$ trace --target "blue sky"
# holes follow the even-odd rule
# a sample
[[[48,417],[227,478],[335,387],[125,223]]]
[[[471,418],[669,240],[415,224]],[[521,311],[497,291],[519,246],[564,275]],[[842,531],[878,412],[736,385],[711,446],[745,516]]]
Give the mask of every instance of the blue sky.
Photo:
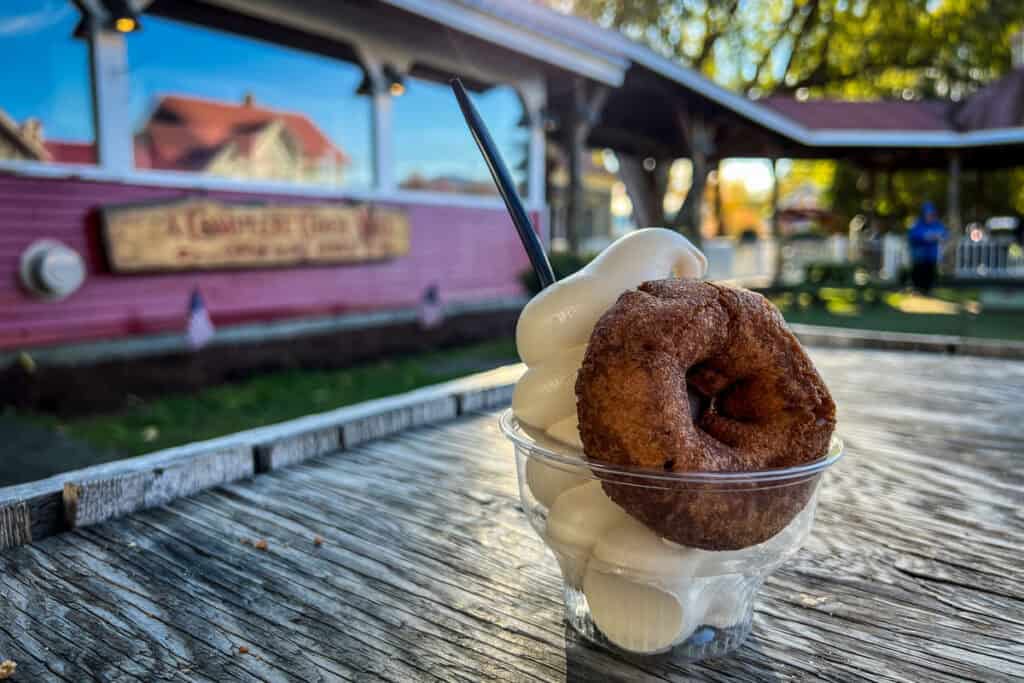
[[[88,55],[85,43],[70,37],[78,19],[77,10],[63,0],[4,0],[0,5],[0,63],[4,64],[3,86],[0,90],[0,108],[20,124],[27,117],[37,117],[44,122],[44,132],[47,137],[90,142],[93,138],[92,110],[88,82]]]
[[[130,112],[134,130],[142,126],[159,95],[175,93],[238,103],[250,91],[262,106],[304,113],[353,159],[348,181],[356,186],[369,184],[371,111],[369,98],[354,94],[363,74],[357,65],[154,17],[143,17],[143,31],[127,36],[131,93]],[[94,139],[88,80],[88,56],[84,42],[70,38],[79,14],[66,0],[4,0],[0,5],[0,60],[15,67],[5,75],[0,107],[19,123],[31,115],[42,119],[47,139],[87,141]],[[424,176],[455,175],[483,180],[489,177],[447,85],[409,80],[406,94],[396,99],[394,110],[396,177],[400,180],[416,170]],[[518,98],[510,88],[495,88],[474,98],[512,166],[521,158],[524,132],[515,126],[522,113]]]

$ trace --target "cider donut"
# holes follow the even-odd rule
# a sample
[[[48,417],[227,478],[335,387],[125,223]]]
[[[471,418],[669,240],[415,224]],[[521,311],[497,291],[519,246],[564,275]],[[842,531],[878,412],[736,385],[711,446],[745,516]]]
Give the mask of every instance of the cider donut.
[[[701,281],[669,279],[648,282],[625,294],[601,317],[592,332],[575,385],[580,435],[587,458],[614,465],[674,472],[745,472],[796,466],[826,456],[835,423],[835,406],[825,384],[777,309],[759,293]],[[803,508],[814,489],[813,477],[784,485],[671,484],[663,488],[646,488],[603,474],[605,492],[627,512],[667,539],[688,546],[712,550],[738,549],[763,542],[779,532]],[[698,394],[705,409],[693,415],[692,393]]]

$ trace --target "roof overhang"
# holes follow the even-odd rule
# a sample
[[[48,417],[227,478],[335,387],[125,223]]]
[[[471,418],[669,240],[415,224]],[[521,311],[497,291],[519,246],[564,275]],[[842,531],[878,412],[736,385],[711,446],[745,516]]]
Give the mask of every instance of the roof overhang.
[[[628,60],[605,50],[600,50],[580,42],[539,32],[521,22],[511,21],[496,10],[506,3],[472,2],[458,2],[447,0],[380,0],[384,3],[405,11],[416,14],[453,29],[546,63],[575,73],[606,85],[616,87],[622,84],[629,65]]]
[[[956,149],[1024,144],[1024,128],[1013,128],[991,129],[965,132],[949,131],[922,131],[908,130],[904,131],[840,130],[810,130],[802,127],[802,137],[795,140],[802,144],[813,147],[863,147]]]
[[[669,59],[615,31],[602,28],[588,21],[556,12],[535,3],[518,0],[383,0],[393,5],[411,7],[445,21],[461,20],[464,30],[475,31],[480,17],[487,17],[492,21],[516,26],[535,35],[543,35],[550,41],[588,49],[634,68],[644,69],[674,85],[690,91],[725,109],[757,126],[807,148],[905,148],[956,149],[1024,145],[1024,128],[993,129],[965,132],[954,131],[823,129],[811,129],[763,104],[718,85],[697,71]],[[544,59],[544,51],[539,51],[533,55]],[[496,35],[499,40],[504,36],[500,30]],[[478,19],[467,21],[469,14]],[[479,27],[489,22],[480,21]]]
[[[811,129],[769,106],[720,86],[696,71],[665,57],[619,33],[524,0],[376,0],[382,4],[503,49],[534,62],[577,75],[616,89],[627,83],[629,72],[652,75],[666,86],[666,93],[678,88],[773,136],[778,136],[791,153],[803,147],[810,156],[830,150],[874,148],[948,150],[1024,145],[1024,128],[987,129],[967,132],[932,130]],[[209,4],[227,7],[333,38],[351,38],[359,28],[347,25],[339,18],[357,13],[354,8],[327,17],[320,2],[313,0],[201,0]],[[365,20],[372,18],[367,7],[360,8]]]

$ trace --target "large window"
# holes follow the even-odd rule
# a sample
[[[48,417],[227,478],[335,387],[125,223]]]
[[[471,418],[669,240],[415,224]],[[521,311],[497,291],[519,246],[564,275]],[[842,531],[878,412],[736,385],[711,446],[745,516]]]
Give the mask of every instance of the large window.
[[[18,160],[51,163],[95,163],[96,156],[87,41],[72,36],[81,15],[69,0],[4,0],[0,5],[0,59],[4,65],[0,91],[0,160]]]
[[[135,134],[135,162],[136,168],[200,173],[239,179],[301,182],[348,188],[368,187],[371,182],[371,98],[356,93],[364,75],[359,65],[167,19],[146,16],[142,32],[128,36],[128,57],[131,86],[131,118]]]
[[[496,194],[497,191],[448,85],[410,76],[405,82],[405,92],[394,100],[394,153],[397,181],[402,189],[409,189],[484,195]],[[527,173],[528,143],[523,105],[515,90],[508,86],[496,86],[470,96],[478,108],[520,189],[524,195]]]

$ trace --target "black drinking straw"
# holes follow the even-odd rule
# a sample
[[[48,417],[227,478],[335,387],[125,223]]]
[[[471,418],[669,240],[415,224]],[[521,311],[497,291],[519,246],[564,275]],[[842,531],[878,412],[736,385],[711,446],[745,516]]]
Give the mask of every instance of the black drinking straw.
[[[556,279],[549,261],[541,243],[530,221],[507,168],[478,112],[470,100],[459,78],[453,78],[450,83],[473,137],[483,156],[491,174],[504,201],[526,252],[538,278],[542,289],[554,283]]]

